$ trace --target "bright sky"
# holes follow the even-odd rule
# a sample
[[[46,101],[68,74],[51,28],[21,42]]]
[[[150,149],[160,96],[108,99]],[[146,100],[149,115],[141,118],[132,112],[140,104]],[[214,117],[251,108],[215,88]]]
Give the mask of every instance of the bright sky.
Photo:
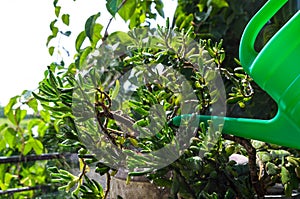
[[[43,73],[47,65],[56,60],[55,56],[50,58],[46,44],[47,38],[51,32],[49,26],[50,22],[55,18],[54,13],[53,0],[10,0],[0,2],[0,61],[0,105],[6,105],[10,97],[21,94],[23,90],[36,90],[38,83],[43,77]],[[79,32],[83,30],[85,21],[91,15],[101,11],[100,23],[106,27],[110,16],[105,10],[105,0],[90,0],[86,4],[87,0],[65,1],[60,0],[59,4],[66,8],[61,10],[61,13],[70,13],[70,29],[72,32],[71,38],[60,42],[64,46],[73,53],[74,51],[74,41]],[[177,3],[173,0],[164,0],[165,4],[165,15],[172,18]],[[116,30],[127,30],[127,25],[119,17],[116,22],[113,21],[110,27],[110,32]],[[164,25],[165,21],[159,18],[157,23]],[[61,4],[62,2],[67,4]]]

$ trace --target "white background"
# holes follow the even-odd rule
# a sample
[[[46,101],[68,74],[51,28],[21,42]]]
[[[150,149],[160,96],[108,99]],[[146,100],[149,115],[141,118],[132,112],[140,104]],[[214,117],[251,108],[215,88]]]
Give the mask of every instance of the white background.
[[[58,61],[57,54],[52,57],[49,54],[46,45],[47,38],[51,33],[49,25],[55,18],[53,4],[53,0],[10,0],[8,1],[1,1],[0,6],[0,97],[0,105],[5,106],[11,97],[21,94],[23,90],[35,90],[38,86],[38,82],[43,79],[43,73],[48,65],[54,61]],[[73,56],[75,49],[74,45],[76,36],[84,29],[85,20],[91,15],[101,11],[100,22],[105,28],[111,15],[107,14],[104,0],[76,0],[78,1],[67,0],[61,1],[57,4],[62,6],[61,13],[66,13],[70,14],[70,29],[72,32],[71,38],[61,37],[60,44],[67,48]],[[165,16],[171,19],[176,8],[177,2],[170,0],[164,0],[165,6]],[[121,30],[125,31],[127,28],[127,24],[117,16],[117,20],[113,22],[110,27],[110,32],[117,30]],[[157,21],[160,25],[165,25],[164,19],[158,18]],[[56,46],[57,39],[50,44]]]

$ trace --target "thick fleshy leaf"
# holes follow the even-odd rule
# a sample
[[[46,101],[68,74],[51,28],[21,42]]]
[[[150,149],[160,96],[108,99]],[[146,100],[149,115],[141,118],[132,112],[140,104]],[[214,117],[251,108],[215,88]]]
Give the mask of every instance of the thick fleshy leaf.
[[[281,169],[281,178],[282,184],[285,184],[289,182],[290,180],[290,174],[288,170],[283,166]]]

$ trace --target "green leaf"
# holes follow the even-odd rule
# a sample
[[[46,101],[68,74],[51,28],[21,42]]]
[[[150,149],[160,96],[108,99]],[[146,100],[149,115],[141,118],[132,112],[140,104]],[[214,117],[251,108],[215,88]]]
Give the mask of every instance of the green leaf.
[[[129,20],[134,13],[136,8],[137,3],[136,0],[129,0],[124,3],[126,4],[122,4],[124,5],[119,9],[118,13],[124,20],[125,21]]]
[[[101,32],[103,28],[104,27],[100,24],[98,23],[97,22],[94,26],[93,32],[94,30],[92,37],[92,47],[95,47],[96,46],[98,41],[102,38]]]
[[[100,163],[97,163],[96,167],[95,172],[100,174],[101,176],[107,173],[108,171],[109,173],[110,168],[104,164],[99,162]]]
[[[82,31],[77,37],[76,39],[75,46],[77,52],[79,52],[84,41],[86,37],[86,35],[85,31]]]
[[[164,9],[163,11],[164,6],[163,2],[160,0],[155,0],[156,6],[155,4],[155,9],[156,9],[160,16],[164,18]]]
[[[0,127],[0,132],[9,126],[8,125],[7,123],[3,123],[5,124],[1,124]]]
[[[96,33],[93,33],[99,31],[100,26],[101,26],[100,24],[96,26],[96,29],[95,27],[97,18],[100,17],[100,12],[96,14],[89,17],[86,22],[85,25],[85,32],[87,37],[88,37],[92,44],[95,43],[93,39],[95,39],[92,37],[96,37],[93,35]]]
[[[54,0],[53,3],[54,7],[57,7],[58,0]]]
[[[43,150],[43,145],[41,141],[33,138],[32,136],[28,141],[25,142],[25,146],[24,148],[23,155],[26,155],[33,149],[37,155],[38,155],[42,154]]]
[[[26,142],[24,147],[23,152],[23,153],[21,154],[26,155],[32,150],[32,146],[31,143]]]
[[[111,94],[111,99],[115,99],[116,98],[118,94],[120,89],[120,85],[119,80],[116,80],[116,84],[114,89],[113,90]]]
[[[8,144],[10,148],[14,148],[16,140],[16,131],[12,128],[8,128],[4,131],[3,136],[4,138],[6,143]]]
[[[69,25],[70,19],[69,20],[70,16],[69,14],[63,14],[61,18],[62,18],[63,23],[68,26]]]
[[[85,48],[80,57],[79,63],[79,67],[81,67],[85,62],[87,57],[92,50],[92,48],[90,47],[86,47],[88,48]]]
[[[122,44],[133,43],[133,39],[128,35],[129,34],[122,31],[118,31],[111,33],[108,37],[108,39],[115,40],[115,39],[120,40]]]
[[[56,6],[55,9],[55,13],[56,17],[58,17],[60,13],[61,7],[60,6]]]
[[[283,184],[287,184],[290,180],[290,174],[288,170],[283,166],[282,165],[281,172],[281,180]]]
[[[12,111],[13,107],[17,102],[17,98],[19,98],[19,96],[15,96],[15,97],[10,98],[9,102],[4,108],[4,114],[6,115],[10,112]]]
[[[34,144],[32,146],[36,154],[39,155],[43,153],[43,147],[44,149],[42,142],[40,140],[34,139]]]
[[[278,168],[275,164],[271,162],[267,162],[266,165],[266,171],[268,175],[276,175],[277,174]]]
[[[123,0],[107,0],[106,7],[108,11],[109,11],[112,16],[115,16],[116,12],[117,14],[118,8],[119,6],[122,1]]]
[[[48,48],[48,51],[51,56],[53,55],[55,47],[52,46]]]
[[[55,20],[51,22],[50,25],[50,30],[52,31],[52,35],[55,37],[56,37],[59,30],[55,25],[55,23],[58,21],[56,20]]]
[[[27,103],[28,106],[34,110],[34,112],[36,112],[37,114],[38,110],[38,103],[36,99],[35,98],[31,98],[33,99],[30,99]]]
[[[216,7],[220,8],[224,7],[228,7],[229,6],[227,2],[225,1],[227,0],[212,0],[212,2]]]
[[[55,36],[51,35],[47,38],[46,46],[48,46],[51,40],[55,38]]]
[[[261,152],[257,152],[257,155],[259,159],[263,162],[267,162],[272,160],[270,159],[272,159],[270,154],[269,153],[264,151],[259,151]]]

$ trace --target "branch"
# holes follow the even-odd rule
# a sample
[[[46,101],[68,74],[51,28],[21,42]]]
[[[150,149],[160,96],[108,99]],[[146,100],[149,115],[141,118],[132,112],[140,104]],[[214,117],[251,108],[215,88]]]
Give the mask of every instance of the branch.
[[[109,20],[108,25],[107,25],[105,30],[104,37],[102,39],[103,42],[107,39],[108,35],[108,29],[114,17],[113,15]],[[120,5],[119,5],[115,14],[120,10],[127,1],[128,0],[123,0]]]
[[[249,157],[249,161],[248,163],[250,172],[250,176],[251,182],[255,190],[255,191],[258,196],[258,198],[262,198],[264,196],[265,192],[264,187],[262,184],[263,182],[259,180],[258,173],[257,175],[256,158],[256,149],[252,146],[251,142],[247,139],[235,136],[232,136],[227,134],[223,134],[223,138],[229,140],[236,142],[241,145],[245,148],[247,152]]]
[[[111,176],[110,173],[106,173],[107,177],[106,181],[107,185],[106,183],[106,189],[104,199],[106,199],[108,196],[110,189]]]

